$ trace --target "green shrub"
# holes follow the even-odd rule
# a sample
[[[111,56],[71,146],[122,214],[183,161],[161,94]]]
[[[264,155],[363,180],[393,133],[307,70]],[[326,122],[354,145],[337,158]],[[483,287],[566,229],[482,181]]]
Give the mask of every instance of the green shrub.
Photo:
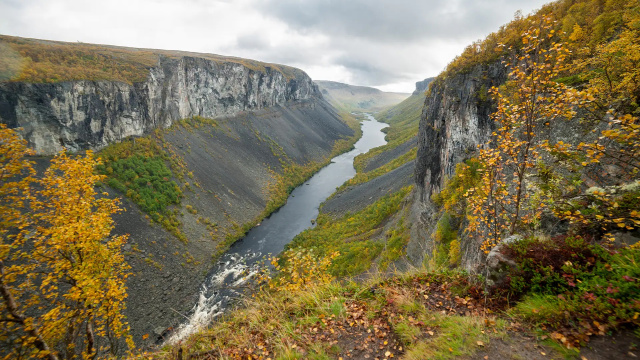
[[[116,160],[108,165],[114,170],[109,180],[108,184],[118,190],[126,193],[134,202],[140,206],[142,210],[148,213],[157,220],[157,214],[165,213],[167,206],[174,204],[178,204],[182,195],[178,185],[172,180],[173,174],[162,159],[158,157],[147,157],[139,155],[135,155],[128,158]]]
[[[442,207],[448,212],[456,216],[461,216],[465,214],[466,205],[465,194],[471,188],[477,185],[480,179],[480,171],[482,167],[480,162],[476,158],[472,158],[462,163],[457,163],[454,175],[446,181],[442,190],[432,196],[433,202]]]
[[[619,327],[624,324],[640,325],[640,285],[640,249],[626,248],[615,250],[608,250],[597,244],[591,244],[581,237],[564,235],[545,241],[528,239],[507,246],[506,254],[518,264],[517,269],[511,270],[506,284],[496,291],[505,291],[507,296],[514,298],[523,298],[514,311],[532,322],[558,329],[565,329],[564,343],[568,346],[575,346],[574,342],[584,341],[589,334],[603,334],[606,329]]]

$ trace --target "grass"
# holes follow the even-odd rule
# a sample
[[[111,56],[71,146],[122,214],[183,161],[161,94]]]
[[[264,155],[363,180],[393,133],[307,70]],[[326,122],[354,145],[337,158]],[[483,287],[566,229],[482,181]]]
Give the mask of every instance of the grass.
[[[404,154],[373,170],[368,172],[359,172],[352,178],[347,181],[339,187],[338,186],[337,192],[341,191],[348,187],[367,182],[400,167],[408,162],[415,160],[417,152],[417,147],[414,147],[408,151]]]
[[[242,306],[224,315],[204,330],[173,346],[166,346],[152,356],[159,359],[175,358],[180,349],[185,358],[206,358],[211,355],[224,359],[256,357],[279,359],[328,359],[345,358],[351,349],[369,344],[372,358],[383,358],[387,352],[399,358],[418,359],[450,359],[460,355],[473,354],[478,347],[478,340],[486,344],[504,332],[505,324],[503,320],[476,316],[445,315],[431,308],[418,293],[416,288],[431,283],[443,284],[467,281],[465,274],[452,272],[435,274],[418,271],[387,280],[373,279],[364,283],[346,282],[342,284],[334,282],[320,286],[308,287],[295,292],[281,291],[260,292],[252,298],[246,299]]]
[[[409,348],[403,359],[419,360],[426,359],[455,359],[467,355],[472,355],[478,348],[478,340],[484,344],[488,344],[492,337],[500,336],[506,327],[506,323],[502,320],[498,319],[497,324],[491,329],[496,331],[490,336],[483,318],[472,316],[451,316],[443,315],[438,312],[426,312],[421,318],[427,324],[434,326],[438,328],[438,332],[435,338],[418,341]]]
[[[317,219],[317,226],[304,231],[295,237],[287,247],[288,249],[299,248],[314,249],[322,256],[336,252],[340,253],[328,271],[335,276],[339,277],[358,274],[368,269],[376,258],[382,253],[385,247],[385,242],[380,240],[373,240],[372,235],[380,232],[385,221],[402,209],[402,202],[411,191],[411,187],[406,187],[396,193],[387,195],[355,214],[348,214],[339,219],[334,220],[329,215],[320,214]],[[398,231],[397,236],[403,238],[394,241],[392,247],[385,256],[386,263],[396,258],[400,247],[406,240],[405,229]]]
[[[50,83],[79,80],[93,80],[117,81],[130,84],[146,81],[150,68],[157,65],[161,56],[177,59],[181,57],[194,57],[214,61],[220,64],[227,63],[239,64],[252,71],[265,72],[272,70],[279,72],[287,79],[293,79],[304,75],[302,71],[285,65],[264,63],[253,60],[209,54],[205,54],[174,51],[132,48],[104,45],[41,40],[0,35],[0,81],[18,81],[34,83]]]

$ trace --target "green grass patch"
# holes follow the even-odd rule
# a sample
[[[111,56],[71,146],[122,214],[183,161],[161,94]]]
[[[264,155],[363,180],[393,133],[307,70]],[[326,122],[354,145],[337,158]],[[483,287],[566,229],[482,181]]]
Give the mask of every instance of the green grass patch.
[[[418,360],[427,359],[455,359],[467,355],[472,355],[478,348],[478,340],[485,344],[489,343],[490,339],[489,333],[486,329],[484,318],[468,316],[447,316],[437,312],[428,312],[420,318],[428,325],[436,327],[435,336],[417,341],[410,347],[402,359]],[[498,336],[503,333],[506,327],[506,322],[498,318],[492,330],[495,330],[492,336]]]
[[[339,192],[348,187],[367,182],[371,180],[387,173],[407,163],[407,162],[415,160],[417,152],[417,148],[415,147],[408,151],[404,154],[392,160],[386,164],[371,171],[363,173],[363,172],[358,173],[352,178],[347,181],[335,191]]]
[[[329,270],[333,275],[339,277],[357,274],[369,268],[373,260],[380,255],[384,247],[384,242],[371,240],[372,235],[379,231],[385,220],[398,212],[401,208],[402,202],[411,190],[410,185],[393,194],[387,195],[355,214],[348,214],[339,219],[335,220],[326,214],[319,214],[316,227],[306,230],[295,237],[287,248],[295,248],[299,247],[317,250],[321,256],[337,251],[341,254],[335,259]]]

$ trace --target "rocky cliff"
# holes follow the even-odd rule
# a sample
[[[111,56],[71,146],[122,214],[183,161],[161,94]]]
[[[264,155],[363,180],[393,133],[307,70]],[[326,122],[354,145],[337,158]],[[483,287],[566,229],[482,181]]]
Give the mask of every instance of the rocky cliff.
[[[116,142],[125,147],[141,143],[160,141],[181,189],[181,201],[162,214],[174,217],[183,236],[181,240],[132,201],[128,191],[107,186],[103,188],[110,196],[122,198],[122,206],[126,211],[114,216],[114,234],[130,234],[123,253],[133,275],[127,280],[128,294],[126,315],[136,343],[147,345],[152,343],[170,327],[179,323],[197,301],[200,286],[211,265],[212,257],[240,235],[243,227],[256,222],[277,195],[274,187],[286,166],[310,166],[324,163],[336,148],[337,141],[345,144],[356,133],[323,98],[318,88],[303,71],[286,66],[215,55],[56,42],[0,36],[0,45],[12,49],[25,64],[20,71],[0,76],[0,122],[21,130],[24,137],[39,155],[51,155],[65,148],[72,150],[99,149]],[[48,166],[49,156],[36,158],[38,170],[43,171]],[[6,52],[0,52],[0,63],[7,57]],[[185,172],[181,181],[176,171]]]
[[[317,87],[305,73],[299,70],[290,71],[285,74],[265,64],[260,68],[254,69],[237,62],[226,62],[192,56],[166,56],[160,55],[156,66],[150,68],[146,81],[129,84],[115,81],[90,81],[84,80],[49,83],[0,82],[0,121],[12,127],[21,127],[29,145],[39,154],[53,154],[65,147],[72,150],[87,149],[99,149],[113,142],[117,142],[127,137],[144,135],[156,128],[168,127],[177,120],[193,116],[211,118],[223,115],[232,116],[247,110],[255,110],[314,97],[321,97]]]
[[[412,94],[413,95],[418,95],[425,92],[428,88],[431,83],[435,78],[433,77],[429,77],[431,78],[427,78],[424,80],[416,82],[416,88]]]
[[[431,195],[440,191],[445,180],[454,173],[456,164],[469,158],[475,153],[478,144],[482,144],[488,140],[493,128],[493,124],[489,116],[493,106],[487,90],[504,82],[507,75],[505,67],[500,62],[486,65],[478,65],[465,72],[440,75],[430,87],[425,100],[418,135],[418,148],[415,173],[416,197],[413,210],[415,219],[412,232],[412,239],[407,251],[408,255],[414,263],[421,263],[425,255],[429,256],[433,250],[432,234],[440,215],[431,200]],[[463,267],[471,270],[478,264],[479,251],[475,251],[476,244],[472,241],[461,242],[463,256],[461,260]]]

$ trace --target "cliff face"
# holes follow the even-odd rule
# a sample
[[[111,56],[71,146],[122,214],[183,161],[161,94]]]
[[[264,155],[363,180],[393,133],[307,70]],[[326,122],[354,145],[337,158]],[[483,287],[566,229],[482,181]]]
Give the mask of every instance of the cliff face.
[[[282,73],[267,66],[262,70],[253,70],[239,63],[225,62],[186,56],[175,58],[161,56],[157,66],[151,68],[146,82],[130,84],[110,81],[72,81],[56,83],[36,83],[8,82],[0,83],[0,120],[12,127],[22,127],[24,137],[38,154],[53,154],[65,147],[72,150],[87,149],[98,149],[133,135],[140,136],[160,127],[167,127],[177,120],[197,115],[209,118],[225,115],[232,116],[246,110],[255,110],[314,97],[321,97],[317,87],[303,71],[296,71],[295,76],[288,78]]]
[[[150,221],[149,216],[115,189],[104,188],[112,197],[122,197],[122,205],[127,211],[114,215],[114,234],[130,234],[123,252],[134,276],[127,280],[128,294],[126,315],[136,342],[148,344],[167,328],[180,322],[198,300],[199,288],[211,264],[211,256],[235,229],[254,220],[262,213],[270,199],[274,175],[282,171],[283,163],[303,165],[322,161],[330,155],[336,141],[353,136],[354,132],[323,98],[318,88],[303,71],[288,67],[235,58],[226,59],[208,54],[166,53],[146,51],[148,58],[157,57],[157,63],[149,68],[145,81],[137,82],[72,80],[54,83],[0,82],[0,121],[13,128],[20,127],[31,148],[41,155],[52,155],[65,147],[71,150],[98,149],[131,136],[140,136],[168,127],[178,120],[195,116],[217,119],[213,122],[186,122],[162,131],[163,146],[171,150],[172,156],[181,160],[188,177],[182,184],[183,198],[173,209],[187,241],[181,241],[159,224]],[[99,48],[103,53],[88,52],[93,56],[130,56],[139,50],[117,48],[120,52]],[[48,158],[37,158],[39,171],[48,167]],[[61,44],[62,50],[74,45]],[[146,340],[145,334],[156,334]]]
[[[493,110],[488,89],[505,82],[507,74],[503,64],[495,63],[488,65],[479,65],[467,72],[438,77],[431,86],[426,98],[419,127],[415,176],[416,188],[416,197],[413,211],[415,220],[412,232],[412,239],[407,252],[412,261],[418,263],[422,261],[425,255],[430,255],[433,250],[432,233],[438,220],[439,213],[430,199],[432,194],[440,191],[446,178],[454,174],[456,164],[469,158],[473,155],[478,145],[487,141],[493,129],[493,125],[489,116]],[[474,250],[477,245],[470,239],[466,239],[470,241],[462,241],[462,266],[471,270],[477,265],[480,252]]]
[[[412,94],[413,95],[419,95],[427,90],[429,86],[435,79],[434,77],[429,77],[431,78],[427,78],[424,80],[416,82],[416,88]]]

